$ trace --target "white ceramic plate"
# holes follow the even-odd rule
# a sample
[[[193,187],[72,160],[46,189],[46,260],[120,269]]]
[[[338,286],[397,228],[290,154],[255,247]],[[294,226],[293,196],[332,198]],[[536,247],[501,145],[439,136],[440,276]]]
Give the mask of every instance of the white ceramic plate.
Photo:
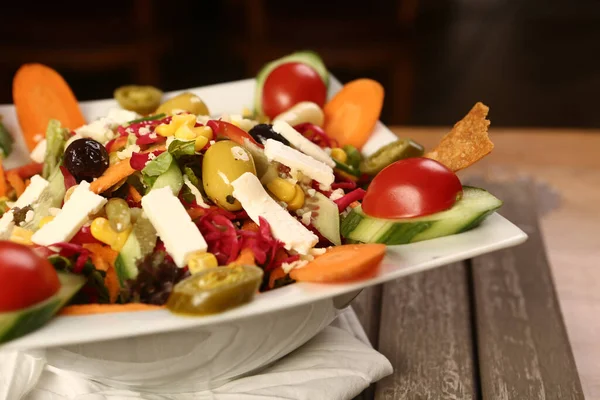
[[[226,323],[284,310],[355,292],[363,288],[461,260],[520,244],[528,238],[523,231],[496,212],[476,229],[460,234],[407,245],[389,246],[378,275],[372,279],[355,283],[343,284],[319,284],[297,283],[259,295],[251,303],[218,315],[194,318],[176,316],[165,310],[83,316],[59,316],[37,331],[4,345],[4,349],[22,349],[61,346],[177,331]],[[254,79],[240,81],[190,89],[204,100],[214,116],[224,113],[240,114],[244,107],[251,107],[254,88]],[[2,105],[0,109],[5,125],[17,138],[14,152],[6,162],[8,169],[29,161],[26,147],[19,134],[18,122],[12,105]],[[396,138],[394,134],[379,122],[372,136],[362,151],[367,155]],[[82,102],[81,107],[88,121],[105,115],[109,108],[116,106],[116,101],[108,100]],[[330,85],[330,96],[342,86],[333,78]],[[170,97],[182,91],[167,93]]]

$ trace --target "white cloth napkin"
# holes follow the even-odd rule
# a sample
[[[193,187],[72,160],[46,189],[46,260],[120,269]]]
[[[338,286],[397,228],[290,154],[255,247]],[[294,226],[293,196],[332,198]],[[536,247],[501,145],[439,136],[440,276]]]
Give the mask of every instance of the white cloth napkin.
[[[306,344],[258,374],[233,381],[210,391],[178,394],[155,394],[113,389],[105,385],[87,380],[69,372],[46,365],[43,354],[12,352],[0,353],[0,400],[134,400],[277,400],[338,400],[352,399],[371,384],[392,373],[392,366],[385,357],[372,348],[353,310],[348,306],[331,325]]]

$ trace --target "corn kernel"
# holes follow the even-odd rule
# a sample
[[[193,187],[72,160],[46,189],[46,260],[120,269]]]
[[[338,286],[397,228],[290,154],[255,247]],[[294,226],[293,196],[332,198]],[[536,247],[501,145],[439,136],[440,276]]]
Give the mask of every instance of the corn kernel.
[[[295,191],[296,193],[293,199],[289,202],[288,203],[288,209],[292,211],[295,211],[303,207],[305,200],[305,196],[304,192],[300,186],[299,185],[295,185]]]
[[[26,245],[32,245],[33,243],[31,239],[32,235],[33,235],[33,231],[17,226],[15,226],[12,231],[10,238],[10,241],[21,244]]]
[[[335,160],[341,163],[345,163],[347,160],[347,155],[345,151],[343,149],[339,148],[333,148],[331,151],[331,157]]]
[[[281,201],[288,202],[293,200],[296,195],[296,189],[295,185],[284,179],[278,177],[272,180],[267,184],[267,188]]]
[[[253,116],[253,112],[248,107],[244,107],[242,111],[242,114],[243,118],[251,118]]]
[[[190,127],[194,126],[196,122],[196,116],[192,114],[179,114],[173,116],[170,125],[172,125],[176,131],[178,129],[182,126],[186,125]]]
[[[176,130],[175,135],[176,138],[184,140],[191,140],[196,138],[196,134],[188,125],[184,124],[183,125],[182,125]]]
[[[108,219],[101,217],[93,219],[90,229],[92,236],[101,242],[110,246],[114,251],[120,251],[127,240],[132,229],[130,228],[120,233],[118,233],[111,228]]]
[[[39,223],[39,228],[43,227],[45,225],[51,221],[56,217],[53,216],[46,216],[42,218],[41,219]]]
[[[205,147],[209,140],[209,139],[203,136],[199,135],[198,135],[195,140],[195,149],[196,151],[200,151]]]
[[[187,263],[188,268],[191,274],[194,274],[210,268],[214,268],[218,266],[218,262],[214,254],[207,252],[196,252],[191,254],[188,258]]]
[[[174,126],[173,126],[169,124],[164,124],[164,123],[159,125],[155,128],[155,132],[160,135],[166,137],[173,136],[175,131]]]
[[[201,126],[193,128],[193,130],[197,136],[201,136],[205,137],[209,140],[213,140],[213,132],[211,128],[207,126]]]

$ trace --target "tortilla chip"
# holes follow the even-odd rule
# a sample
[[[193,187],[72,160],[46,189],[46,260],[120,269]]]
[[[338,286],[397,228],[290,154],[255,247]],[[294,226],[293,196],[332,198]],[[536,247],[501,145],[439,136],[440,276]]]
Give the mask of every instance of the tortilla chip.
[[[445,135],[434,150],[425,154],[425,157],[436,160],[455,172],[465,168],[473,164],[491,152],[494,147],[488,136],[488,128],[491,122],[486,119],[489,109],[487,106],[480,102],[478,102],[461,121],[457,122],[449,133]]]

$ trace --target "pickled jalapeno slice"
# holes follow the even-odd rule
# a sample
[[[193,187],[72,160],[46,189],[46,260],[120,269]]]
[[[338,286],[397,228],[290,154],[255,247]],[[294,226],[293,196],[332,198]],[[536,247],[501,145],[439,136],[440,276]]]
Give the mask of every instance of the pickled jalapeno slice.
[[[221,267],[210,268],[192,275],[175,285],[166,305],[169,310],[175,313],[195,315],[206,315],[219,313],[246,303],[250,302],[258,290],[263,278],[263,269],[252,265],[237,265]]]
[[[140,114],[149,114],[155,111],[159,107],[163,93],[160,89],[150,86],[126,85],[115,90],[114,95],[115,98],[121,107],[127,110],[136,112]]]
[[[384,146],[367,158],[362,160],[360,164],[360,170],[361,172],[372,176],[378,173],[387,166],[399,160],[407,158],[423,156],[424,151],[424,147],[410,139],[400,139]]]

